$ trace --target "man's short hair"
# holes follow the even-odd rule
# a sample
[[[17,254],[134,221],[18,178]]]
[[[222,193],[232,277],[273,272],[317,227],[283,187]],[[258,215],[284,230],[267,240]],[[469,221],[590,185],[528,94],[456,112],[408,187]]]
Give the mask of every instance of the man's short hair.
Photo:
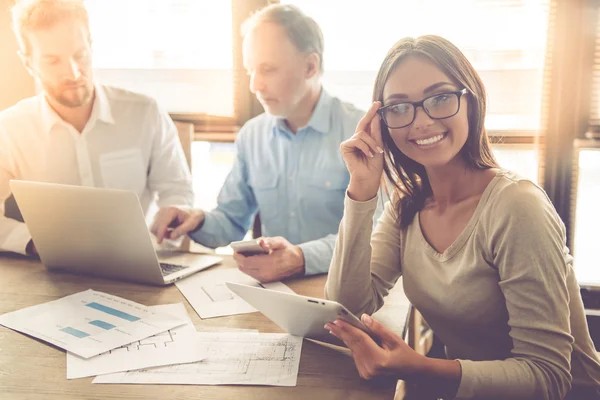
[[[87,11],[82,0],[17,0],[11,11],[13,29],[18,40],[21,51],[25,54],[29,54],[30,50],[30,46],[26,36],[28,32],[34,31],[40,29],[47,29],[52,27],[58,23],[70,19],[79,21],[84,25],[87,30],[89,40],[89,19]]]
[[[299,8],[292,5],[272,4],[260,10],[248,18],[242,25],[242,36],[245,36],[263,23],[275,23],[281,26],[286,32],[290,40],[300,52],[309,53],[316,53],[319,58],[319,72],[323,74],[323,61],[324,41],[322,32],[319,26],[313,19],[302,12]]]

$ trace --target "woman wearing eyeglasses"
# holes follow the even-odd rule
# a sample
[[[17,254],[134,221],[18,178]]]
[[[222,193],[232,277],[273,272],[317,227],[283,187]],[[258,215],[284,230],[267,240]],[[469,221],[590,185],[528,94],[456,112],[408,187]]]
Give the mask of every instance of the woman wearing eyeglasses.
[[[424,387],[436,397],[467,399],[599,399],[600,363],[588,332],[583,306],[566,244],[565,227],[543,190],[533,183],[498,167],[485,132],[486,93],[481,79],[464,55],[451,42],[436,36],[402,39],[389,51],[379,71],[374,88],[374,104],[360,122],[354,136],[341,144],[341,151],[351,175],[339,235],[326,286],[326,297],[341,302],[357,314],[364,313],[362,320],[380,340],[380,346],[365,333],[339,320],[325,325],[334,334],[350,347],[360,376],[367,379],[377,375],[392,375]],[[385,297],[401,275],[406,295],[445,345],[447,359],[433,359],[417,354],[400,337],[367,316],[381,307]],[[377,205],[377,191],[384,171],[393,193],[372,235],[370,222]]]

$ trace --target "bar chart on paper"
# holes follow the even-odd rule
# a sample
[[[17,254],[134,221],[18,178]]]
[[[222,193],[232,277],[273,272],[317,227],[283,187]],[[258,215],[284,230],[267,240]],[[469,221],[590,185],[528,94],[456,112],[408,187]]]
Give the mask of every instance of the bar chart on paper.
[[[117,348],[89,359],[83,359],[67,352],[67,379],[72,379],[151,367],[194,362],[201,360],[205,355],[205,350],[190,342],[196,334],[196,330],[187,313],[183,303],[154,306],[150,306],[149,310],[161,311],[182,319],[186,324],[159,334]]]
[[[100,314],[99,319],[93,319],[89,316],[82,316],[86,321],[81,323],[77,328],[71,326],[67,326],[60,329],[60,331],[78,338],[82,338],[113,329],[120,325],[119,323],[124,321],[133,322],[140,320],[142,318],[103,304],[94,301],[83,305],[106,315]],[[107,299],[102,299],[106,301]]]
[[[130,343],[168,330],[185,323],[185,321],[162,312],[155,311],[143,305],[112,295],[91,290],[87,290],[50,302],[27,308],[0,316],[0,324],[46,341],[84,358],[88,358]]]

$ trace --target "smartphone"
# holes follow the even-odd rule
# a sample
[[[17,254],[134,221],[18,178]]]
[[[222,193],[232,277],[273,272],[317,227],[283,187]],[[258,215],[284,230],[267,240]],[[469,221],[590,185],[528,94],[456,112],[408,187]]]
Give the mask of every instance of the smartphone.
[[[269,253],[269,251],[264,249],[260,244],[260,239],[254,239],[256,240],[240,241],[232,242],[230,245],[236,252],[245,256],[265,255]]]

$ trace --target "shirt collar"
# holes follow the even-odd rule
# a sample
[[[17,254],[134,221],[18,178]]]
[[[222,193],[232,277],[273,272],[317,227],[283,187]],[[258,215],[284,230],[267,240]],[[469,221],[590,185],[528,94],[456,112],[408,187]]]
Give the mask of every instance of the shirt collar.
[[[95,91],[96,95],[94,104],[94,108],[92,116],[97,109],[97,119],[109,124],[114,124],[115,122],[112,113],[111,106],[106,93],[106,89],[101,85],[95,85]]]
[[[64,122],[52,108],[48,103],[44,93],[39,94],[41,103],[40,105],[41,109],[41,113],[42,125],[46,133],[50,133],[54,126],[60,124]]]
[[[332,100],[332,98],[326,90],[322,87],[321,93],[310,120],[306,126],[311,128],[315,131],[325,134],[329,132],[331,123],[330,115]],[[273,130],[274,135],[277,131],[288,132],[290,131],[284,118],[275,117],[275,122]]]
[[[95,85],[95,97],[91,115],[88,124],[94,122],[94,120],[100,120],[111,125],[115,123],[111,110],[110,104],[105,89],[100,85]],[[49,104],[44,93],[40,93],[41,103],[41,117],[43,126],[46,132],[51,132],[55,125],[65,123],[62,119]]]

